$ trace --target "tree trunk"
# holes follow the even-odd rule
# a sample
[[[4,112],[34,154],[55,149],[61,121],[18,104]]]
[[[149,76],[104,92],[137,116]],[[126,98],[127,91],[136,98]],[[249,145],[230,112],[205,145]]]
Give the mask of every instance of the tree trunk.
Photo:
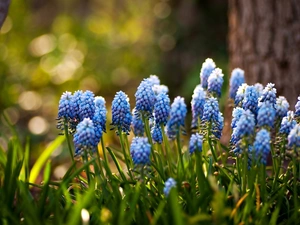
[[[277,91],[277,96],[282,95],[286,97],[290,104],[290,108],[293,109],[298,97],[296,96],[300,95],[300,0],[229,0],[229,43],[230,71],[238,66],[244,70],[247,84],[252,84],[259,82],[265,85],[270,82],[275,84]]]

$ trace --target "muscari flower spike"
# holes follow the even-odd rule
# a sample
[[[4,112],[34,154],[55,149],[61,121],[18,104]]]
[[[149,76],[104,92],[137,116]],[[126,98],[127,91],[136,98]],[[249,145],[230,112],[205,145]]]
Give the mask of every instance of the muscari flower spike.
[[[233,129],[237,126],[236,125],[244,111],[245,110],[240,107],[237,107],[233,109],[232,114],[231,128]]]
[[[157,75],[150,75],[148,79],[152,85],[152,86],[155,85],[160,85],[160,80]]]
[[[271,149],[270,144],[270,134],[267,130],[263,129],[261,129],[256,135],[254,143],[254,147],[253,151],[255,151],[255,160],[264,165],[268,164],[267,163],[267,159],[268,155],[269,154]],[[253,161],[253,158],[252,159]]]
[[[72,119],[74,116],[73,111],[74,113],[73,97],[72,93],[67,91],[68,92],[64,92],[61,97],[59,103],[58,115],[58,119],[64,118],[68,119]]]
[[[153,87],[152,81],[148,78],[142,81],[138,87],[136,93],[135,92],[136,104],[136,110],[140,112],[147,113],[148,115],[152,113],[154,105],[156,101],[156,97],[154,92],[152,89],[152,85]]]
[[[273,87],[276,86],[272,83],[268,83],[264,89],[262,95],[259,100],[261,102],[268,102],[273,105],[275,106],[276,104],[276,89]]]
[[[189,146],[189,150],[190,154],[194,153],[196,151],[202,152],[203,136],[198,133],[194,133],[196,134],[192,134],[190,138]]]
[[[287,116],[283,117],[282,122],[281,120],[281,124],[279,132],[280,133],[287,135],[289,134],[292,129],[297,123],[294,119],[294,112],[292,111],[288,111]]]
[[[162,131],[160,126],[156,124],[153,127],[152,125],[151,132],[152,140],[156,143],[157,143],[161,144],[163,140]]]
[[[213,60],[209,58],[208,57],[202,65],[202,67],[200,73],[201,86],[205,89],[207,89],[208,85],[208,79],[210,75],[215,68],[216,66]]]
[[[224,118],[221,112],[218,113],[218,118],[216,122],[214,122],[212,128],[212,132],[217,139],[220,139],[222,134],[222,132],[224,125]]]
[[[193,93],[191,102],[192,116],[192,127],[197,127],[198,125],[198,121],[202,118],[203,114],[203,108],[205,103],[206,93],[206,92],[201,85],[197,85]]]
[[[106,103],[104,98],[100,96],[96,96],[94,100],[95,106],[95,112],[93,118],[93,120],[95,127],[101,126],[100,127],[103,132],[106,132],[106,127],[107,111],[105,106],[105,102]]]
[[[180,130],[180,127],[184,127],[185,123],[185,119],[187,112],[187,108],[183,98],[178,96],[178,97],[175,98],[173,104],[172,102],[170,113],[170,117],[166,125],[166,132],[169,138],[171,139],[175,139],[177,137],[176,136]]]
[[[155,120],[155,123],[159,125],[161,124],[166,125],[170,111],[171,107],[170,106],[170,101],[169,96],[165,93],[161,93],[157,95],[156,102],[154,106],[154,110],[153,112]]]
[[[223,74],[221,69],[217,68],[213,70],[213,71],[208,78],[208,92],[213,93],[211,94],[216,94],[217,97],[220,97],[221,95],[221,91],[224,80],[223,78],[224,74]]]
[[[88,90],[84,92],[83,92],[80,97],[79,106],[79,110],[78,112],[80,121],[81,121],[85,118],[90,118],[92,119],[95,112],[95,106],[94,97],[94,93]]]
[[[165,185],[163,191],[165,196],[168,196],[170,192],[170,191],[172,188],[176,188],[176,181],[172,178],[167,178],[169,179],[165,181]]]
[[[295,116],[298,117],[300,116],[300,97],[299,95],[298,100],[295,106]]]
[[[134,137],[131,144],[130,149],[130,153],[134,164],[137,165],[146,165],[150,163],[150,160],[151,146],[149,143],[147,138],[145,137]]]
[[[276,111],[273,106],[269,102],[265,102],[260,105],[257,116],[257,125],[260,127],[266,126],[267,127],[272,128],[274,125],[276,113]]]
[[[120,92],[117,92],[112,102],[112,121],[111,125],[120,129],[127,134],[129,134],[132,117],[130,110],[129,98],[128,97],[123,91],[118,91]]]
[[[231,99],[235,99],[237,91],[240,85],[241,86],[244,82],[245,84],[244,72],[245,71],[239,68],[235,68],[232,72],[231,74],[230,83],[230,88],[229,95]]]
[[[258,92],[260,98],[262,96],[264,88],[262,84],[261,83],[258,83],[254,84],[254,85]]]
[[[300,124],[296,124],[291,130],[288,136],[288,147],[293,148],[291,147],[299,148],[300,146]]]
[[[287,100],[284,96],[279,96],[276,100],[276,107],[275,105],[276,111],[276,117],[280,119],[281,119],[286,116],[289,108],[289,104]]]
[[[155,95],[157,95],[161,93],[163,93],[167,94],[169,91],[168,87],[165,85],[153,85],[152,88],[153,92],[154,90]]]
[[[245,92],[244,98],[242,104],[242,108],[245,110],[249,110],[255,115],[257,114],[258,104],[258,94],[257,90],[254,86],[250,85],[252,86],[247,86]]]
[[[96,135],[95,130],[95,128],[92,120],[88,118],[85,118],[77,125],[75,134],[74,135],[75,155],[76,156],[74,157],[83,155],[84,151],[90,150],[94,151],[96,146],[99,142],[99,140]]]
[[[144,132],[144,126],[143,122],[141,118],[138,114],[140,114],[136,111],[135,107],[132,112],[132,123],[133,131],[135,136],[143,136]]]
[[[231,139],[231,143],[234,144],[235,144],[244,137],[253,135],[255,126],[255,119],[253,113],[249,110],[245,110],[242,114],[233,131]]]
[[[202,118],[200,119],[204,122],[214,122],[218,120],[219,106],[217,99],[213,97],[209,97],[211,98],[206,99],[206,101],[204,105],[203,114]]]
[[[249,86],[245,83],[244,83],[240,85],[236,93],[235,100],[234,104],[236,105],[234,106],[241,106],[242,103],[244,98],[246,89]]]

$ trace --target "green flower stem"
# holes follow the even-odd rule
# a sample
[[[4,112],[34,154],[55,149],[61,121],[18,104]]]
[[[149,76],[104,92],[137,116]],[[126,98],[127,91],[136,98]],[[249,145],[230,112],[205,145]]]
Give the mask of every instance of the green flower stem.
[[[67,142],[69,151],[72,161],[73,162],[74,162],[74,158],[73,151],[72,149],[69,135],[68,128],[67,124],[68,124],[67,118],[65,118],[64,121],[64,130],[66,137]]]
[[[105,163],[109,164],[107,163],[109,163],[106,152],[106,147],[105,149],[104,143],[103,136],[101,136],[101,141],[100,139],[103,154]]]
[[[177,146],[178,154],[179,159],[180,163],[183,173],[184,174],[185,174],[185,170],[183,161],[183,157],[181,149],[181,144],[180,135],[180,131],[178,131],[176,137]]]
[[[130,156],[128,159],[129,151],[127,150],[126,149],[122,133],[122,129],[120,128],[118,128],[118,132],[120,140],[121,146],[124,156],[125,164],[126,164],[129,175],[131,178],[132,180],[133,178],[133,177],[131,173],[131,168],[130,170],[132,163],[132,162],[130,158]]]
[[[203,164],[202,157],[202,153],[197,150],[195,151],[196,161],[196,170],[197,176],[198,186],[200,193],[205,193],[207,185],[207,180],[203,171]]]
[[[166,136],[165,132],[164,131],[164,125],[162,124],[160,125],[163,138],[163,140],[165,148],[165,153],[166,161],[168,165],[170,176],[174,175],[173,174],[172,167],[172,159],[170,155],[170,147],[168,139]]]
[[[218,161],[216,154],[215,149],[211,141],[211,137],[210,139],[211,133],[212,123],[209,123],[208,127],[207,138],[208,143],[213,156],[215,162],[219,162]]]
[[[153,151],[155,151],[153,143],[151,134],[149,124],[149,122],[145,115],[142,112],[142,120],[144,124],[145,128],[146,135],[151,146],[151,154],[155,163],[157,164],[157,158],[156,160],[155,152]]]
[[[83,163],[85,163],[83,164],[88,163],[88,152],[85,150],[83,151],[84,153],[82,157],[83,159]],[[86,169],[86,173],[88,181],[88,184],[90,184],[91,180],[91,176],[89,166],[87,166]]]

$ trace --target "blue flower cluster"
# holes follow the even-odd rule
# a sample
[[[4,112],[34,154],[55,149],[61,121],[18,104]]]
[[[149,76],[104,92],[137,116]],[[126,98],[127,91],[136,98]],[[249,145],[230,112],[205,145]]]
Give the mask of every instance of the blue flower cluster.
[[[170,101],[169,97],[166,93],[162,92],[163,93],[159,93],[156,98],[156,102],[154,106],[154,112],[153,112],[155,120],[155,123],[159,125],[161,124],[166,125],[169,116],[170,110]]]
[[[183,98],[178,96],[178,97],[175,98],[171,106],[170,115],[170,117],[166,125],[166,129],[169,139],[175,139],[179,131],[180,133],[180,128],[185,126],[185,119],[187,112],[187,108]]]
[[[235,99],[238,88],[244,83],[245,83],[244,72],[243,70],[239,68],[235,68],[232,72],[231,74],[230,83],[230,87],[229,94],[230,98],[234,100]]]
[[[136,93],[135,92],[136,103],[136,107],[135,105],[136,110],[142,113],[146,113],[148,115],[152,114],[153,109],[156,101],[156,97],[154,92],[152,88],[154,84],[153,85],[153,81],[149,78],[147,78],[142,81],[138,87]]]
[[[192,134],[190,138],[189,146],[189,150],[190,154],[194,153],[196,151],[202,152],[202,148],[203,138],[199,133],[194,133],[196,134]]]
[[[295,106],[295,115],[296,117],[300,117],[300,97],[299,95],[298,100]]]
[[[258,104],[258,99],[259,95],[257,89],[256,90],[255,86],[247,86],[245,91],[244,98],[242,102],[242,105],[243,109],[247,110],[248,109],[255,115],[257,114]]]
[[[286,116],[289,109],[289,104],[288,102],[284,96],[279,96],[276,101],[276,117],[280,119],[281,119]]]
[[[161,144],[163,140],[162,131],[160,126],[156,124],[153,127],[152,125],[151,132],[152,140],[156,143],[157,143]]]
[[[235,100],[235,106],[240,106],[241,108],[242,104],[242,103],[244,99],[246,88],[249,86],[245,83],[241,84],[243,85],[240,85],[236,93]]]
[[[214,122],[218,120],[219,106],[218,100],[216,98],[212,97],[211,97],[207,99],[206,100],[204,106],[202,120],[204,122]]]
[[[216,66],[213,60],[209,58],[208,57],[202,65],[202,67],[200,73],[201,86],[206,89],[207,89],[208,85],[208,79],[210,75],[215,68]]]
[[[288,111],[287,116],[286,116],[282,119],[280,128],[279,132],[283,134],[288,135],[292,129],[297,123],[294,119],[294,112],[292,111]]]
[[[131,144],[130,149],[130,153],[134,164],[137,165],[146,165],[150,163],[150,160],[151,146],[149,143],[147,138],[145,137],[134,137]]]
[[[269,154],[271,149],[270,144],[270,134],[267,130],[263,129],[261,129],[257,134],[255,138],[253,151],[255,151],[255,159],[259,161],[257,162],[266,165],[267,163],[267,158]]]
[[[276,86],[272,83],[268,83],[264,89],[262,95],[259,100],[261,102],[268,102],[274,106],[276,105],[276,89],[273,87]]]
[[[163,191],[165,196],[168,196],[170,192],[171,189],[176,187],[176,185],[177,185],[175,180],[172,178],[167,178],[169,179],[165,181],[165,185]]]
[[[96,147],[102,137],[102,133],[106,131],[106,117],[107,111],[105,105],[105,99],[102,97],[94,97],[93,92],[87,90],[86,92],[80,91],[76,91],[72,96],[72,92],[66,92],[62,94],[59,104],[58,117],[58,128],[62,130],[62,124],[64,124],[63,118],[67,120],[67,124],[65,124],[68,128],[70,133],[74,134],[75,154],[76,156],[81,154],[86,149],[92,149]]]
[[[192,125],[191,125],[193,128],[198,126],[198,123],[201,119],[203,115],[203,110],[205,102],[206,96],[206,92],[202,87],[201,85],[197,85],[193,93],[191,102],[192,118]]]
[[[213,70],[213,71],[208,78],[208,92],[209,92],[216,95],[218,97],[222,96],[221,95],[221,91],[224,80],[223,77],[224,76],[221,69],[217,68]]]
[[[299,148],[300,146],[300,124],[296,124],[291,130],[288,136],[288,146],[291,148]]]
[[[74,135],[75,155],[76,156],[74,157],[83,155],[84,151],[89,150],[95,151],[95,147],[96,147],[99,140],[96,135],[94,125],[92,120],[88,118],[85,118],[77,125],[75,134]]]
[[[112,121],[111,125],[120,129],[124,132],[128,134],[129,134],[131,122],[132,122],[132,117],[130,109],[129,99],[127,95],[122,91],[118,91],[120,92],[117,92],[112,102]]]
[[[132,123],[133,131],[135,136],[143,136],[144,132],[144,125],[142,120],[140,116],[139,117],[139,112],[138,112],[135,107],[132,111]]]
[[[266,126],[267,127],[272,128],[274,124],[275,121],[276,111],[273,106],[268,102],[264,102],[266,103],[262,103],[259,108],[257,118],[257,125],[260,127]]]

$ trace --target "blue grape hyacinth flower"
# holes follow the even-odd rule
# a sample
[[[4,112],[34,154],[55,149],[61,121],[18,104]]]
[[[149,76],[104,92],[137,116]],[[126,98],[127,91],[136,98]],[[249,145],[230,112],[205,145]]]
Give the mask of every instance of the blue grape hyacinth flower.
[[[165,93],[161,93],[157,95],[156,102],[154,106],[154,110],[153,112],[155,120],[155,123],[159,125],[161,124],[166,125],[169,115],[171,107],[170,106],[170,100],[169,96]]]
[[[67,91],[68,92],[64,92],[61,97],[59,103],[58,115],[58,119],[64,118],[68,119],[72,119],[74,116],[74,110],[73,97],[72,93]]]
[[[254,86],[250,85],[252,86],[247,86],[245,91],[244,98],[242,104],[242,108],[245,110],[249,110],[255,115],[257,114],[258,106],[258,93],[257,89]]]
[[[300,97],[299,95],[298,100],[295,106],[295,116],[298,117],[300,116]]]
[[[276,100],[276,117],[280,119],[281,119],[286,116],[289,108],[289,104],[287,100],[284,96],[279,96]]]
[[[83,91],[79,90],[78,90],[74,92],[73,96],[73,100],[72,100],[74,108],[74,116],[76,121],[79,122],[80,118],[79,113],[79,106],[81,102],[81,97],[83,93]]]
[[[222,134],[222,132],[224,125],[224,118],[221,112],[218,113],[218,117],[217,121],[214,122],[212,128],[212,132],[214,136],[218,139],[220,139]]]
[[[238,88],[244,83],[245,83],[244,72],[245,71],[239,68],[235,68],[232,72],[231,74],[230,83],[230,87],[229,94],[230,98],[234,100],[235,99]]]
[[[154,90],[155,95],[157,95],[161,93],[163,93],[167,94],[169,91],[168,87],[165,85],[153,85],[152,88],[153,92]]]
[[[135,136],[143,136],[144,132],[144,124],[140,116],[139,117],[139,112],[137,112],[135,108],[132,111],[132,123],[133,131]]]
[[[242,104],[245,94],[246,88],[249,86],[245,83],[244,83],[240,85],[236,93],[235,100],[234,104],[236,105],[234,106],[242,106]]]
[[[112,113],[112,121],[111,125],[120,129],[124,132],[128,134],[129,134],[131,122],[132,122],[132,117],[130,109],[129,99],[127,95],[122,91],[118,91],[120,92],[117,92],[112,102],[112,109],[111,107]]]
[[[257,116],[257,125],[260,127],[266,126],[267,127],[272,128],[274,125],[276,115],[276,111],[274,107],[269,102],[265,102],[260,105]]]
[[[151,132],[152,140],[156,143],[157,143],[161,144],[163,140],[162,131],[160,126],[156,124],[153,127],[152,125]]]
[[[273,87],[276,86],[272,83],[268,83],[264,89],[262,95],[259,100],[261,102],[269,102],[271,104],[275,107],[276,103],[276,89]]]
[[[267,163],[267,158],[269,154],[271,149],[270,144],[270,134],[267,130],[263,129],[261,129],[257,134],[255,138],[254,144],[255,158],[258,162],[264,164],[262,165],[266,165]],[[253,158],[252,159],[253,161]]]
[[[296,124],[291,130],[288,136],[288,147],[293,148],[291,147],[299,148],[300,146],[300,124]]]
[[[176,184],[177,185],[175,180],[173,178],[169,178],[165,181],[165,185],[163,191],[165,196],[168,196],[170,192],[170,191],[172,188],[176,188]]]
[[[288,111],[287,116],[283,117],[283,119],[282,119],[280,128],[279,132],[283,134],[288,135],[292,129],[297,123],[294,119],[294,112],[292,111]]]
[[[107,112],[105,104],[106,103],[104,98],[100,96],[96,96],[94,100],[95,106],[95,112],[93,117],[93,121],[95,126],[100,126],[102,131],[105,132],[106,132],[106,128]]]
[[[137,165],[146,165],[150,163],[150,160],[151,146],[148,141],[148,138],[144,137],[134,137],[131,144],[130,149],[130,153],[134,164]]]
[[[211,97],[207,99],[206,100],[204,106],[202,120],[204,122],[214,122],[218,120],[219,106],[219,104],[216,98],[212,97]]]
[[[148,78],[142,81],[138,87],[136,92],[135,95],[136,101],[136,105],[135,107],[137,111],[148,114],[152,114],[153,109],[156,101],[156,97],[154,92],[152,88],[153,85],[151,80]]]
[[[250,136],[253,135],[255,127],[255,119],[253,113],[249,110],[245,110],[242,114],[233,131],[233,136],[238,140],[239,140],[246,136]],[[232,141],[235,142],[236,144],[236,141]]]
[[[244,111],[245,110],[240,107],[237,107],[233,109],[232,114],[231,128],[233,129],[237,126],[236,125]]]
[[[198,125],[198,121],[202,118],[203,114],[203,110],[205,102],[206,96],[206,92],[201,85],[197,85],[194,90],[192,97],[191,103],[192,117],[192,127],[197,127]]]
[[[84,118],[90,118],[92,119],[95,112],[95,106],[94,97],[94,93],[88,90],[84,92],[83,92],[80,97],[79,108],[79,118],[81,122]]]
[[[155,85],[160,85],[160,80],[157,75],[150,75],[148,79],[152,85],[152,86]]]
[[[221,91],[224,80],[223,78],[224,74],[223,74],[221,69],[217,68],[213,70],[213,71],[210,75],[208,79],[208,92],[213,93],[211,94],[216,94],[217,97],[220,97],[221,95]]]
[[[258,92],[259,96],[260,97],[261,97],[263,93],[264,87],[261,83],[255,83],[254,85]]]
[[[84,151],[93,150],[95,150],[95,148],[99,142],[99,140],[96,135],[95,130],[95,128],[93,122],[90,118],[85,118],[77,125],[75,134],[74,135],[75,155],[76,156],[74,157],[83,155]]]
[[[194,133],[196,134],[192,134],[190,138],[189,146],[189,150],[190,154],[192,154],[196,151],[202,152],[203,136],[198,133]]]
[[[209,58],[208,57],[202,65],[202,67],[200,73],[201,86],[205,89],[207,89],[208,85],[208,79],[213,70],[217,67],[216,66],[213,60]]]
[[[170,115],[170,117],[166,125],[166,129],[169,139],[175,139],[177,134],[179,133],[181,127],[184,127],[185,123],[185,119],[187,112],[187,108],[183,98],[178,96],[178,97],[175,98],[171,106]]]

